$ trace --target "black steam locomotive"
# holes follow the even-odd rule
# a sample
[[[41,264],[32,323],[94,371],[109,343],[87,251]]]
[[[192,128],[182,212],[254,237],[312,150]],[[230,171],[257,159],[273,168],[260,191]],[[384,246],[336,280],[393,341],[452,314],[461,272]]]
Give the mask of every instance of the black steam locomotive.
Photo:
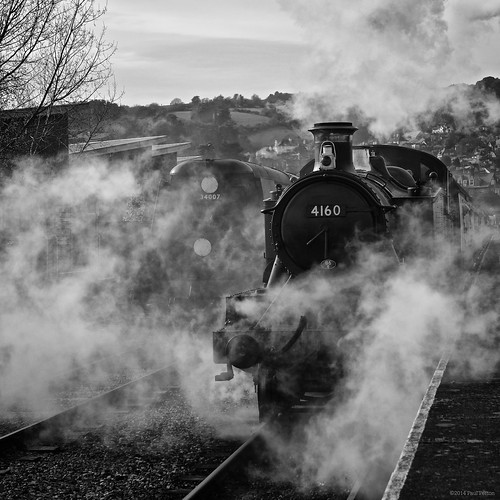
[[[258,393],[259,412],[261,419],[307,394],[329,392],[342,375],[342,330],[325,323],[327,316],[318,320],[296,312],[295,328],[268,325],[269,312],[282,289],[304,281],[304,276],[336,279],[350,273],[365,255],[360,250],[372,246],[390,255],[395,267],[420,249],[407,230],[416,214],[431,234],[440,235],[464,247],[476,221],[468,194],[453,179],[445,165],[432,155],[418,150],[391,145],[352,146],[352,135],[357,129],[348,122],[316,123],[311,130],[315,143],[315,158],[302,168],[299,179],[282,192],[265,201],[263,210],[266,230],[266,258],[271,268],[266,280],[266,287],[237,294],[227,298],[225,328],[213,333],[214,362],[227,364],[227,370],[216,377],[219,381],[233,379],[233,367],[252,372]]]
[[[259,212],[263,199],[273,192],[291,185],[293,176],[276,169],[234,159],[190,159],[179,164],[170,171],[170,184],[167,195],[181,210],[171,217],[175,235],[169,242],[168,254],[172,256],[173,264],[170,268],[168,277],[170,300],[182,301],[189,300],[190,304],[205,306],[210,301],[218,300],[241,283],[248,283],[252,286],[261,286],[263,277],[255,274],[255,269],[263,269],[265,263],[263,258],[265,239]]]

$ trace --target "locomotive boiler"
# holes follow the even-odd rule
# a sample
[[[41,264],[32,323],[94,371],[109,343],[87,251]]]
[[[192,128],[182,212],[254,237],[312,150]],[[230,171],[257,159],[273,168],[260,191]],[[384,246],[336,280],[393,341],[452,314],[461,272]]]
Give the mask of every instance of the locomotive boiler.
[[[455,182],[445,165],[432,155],[418,150],[391,145],[353,146],[352,138],[356,128],[349,122],[316,123],[311,130],[314,137],[315,157],[302,168],[299,179],[284,190],[264,202],[263,212],[266,237],[266,256],[270,270],[265,280],[265,287],[238,293],[226,299],[226,319],[224,327],[213,335],[214,363],[226,364],[226,370],[215,378],[219,381],[232,380],[234,367],[252,373],[257,390],[260,418],[263,419],[309,394],[331,392],[343,373],[343,331],[328,314],[319,319],[297,310],[293,328],[276,325],[269,319],[277,297],[285,287],[313,279],[346,280],[366,253],[360,251],[371,246],[385,253],[396,267],[418,251],[418,242],[411,241],[406,230],[415,214],[431,234],[455,241],[458,246],[466,245],[471,207],[467,193]]]

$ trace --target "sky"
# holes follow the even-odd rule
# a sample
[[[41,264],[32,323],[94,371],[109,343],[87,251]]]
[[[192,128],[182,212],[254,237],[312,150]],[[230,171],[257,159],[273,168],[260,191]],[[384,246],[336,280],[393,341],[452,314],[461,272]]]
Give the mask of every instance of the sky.
[[[250,98],[254,93],[264,98],[275,91],[292,92],[299,90],[295,83],[296,61],[304,56],[306,51],[301,28],[288,13],[284,12],[276,0],[181,0],[141,0],[108,0],[108,10],[104,19],[107,29],[107,39],[117,43],[118,48],[113,58],[113,66],[118,88],[126,91],[122,100],[127,105],[152,103],[167,104],[176,97],[188,103],[194,95],[211,98],[218,95],[231,96],[238,93]]]
[[[452,84],[473,83],[487,76],[500,77],[500,0],[347,0],[140,0],[108,0],[104,21],[107,27],[107,39],[117,43],[117,51],[112,60],[118,89],[124,91],[122,104],[167,104],[177,97],[188,103],[195,94],[201,97],[232,96],[237,93],[250,97],[254,94],[264,97],[276,91],[302,94],[297,106],[296,116],[306,119],[319,116],[318,107],[325,108],[325,114],[332,115],[332,110],[344,110],[353,105],[361,106],[370,115],[381,116],[380,126],[393,125],[407,112],[417,113],[443,88]]]

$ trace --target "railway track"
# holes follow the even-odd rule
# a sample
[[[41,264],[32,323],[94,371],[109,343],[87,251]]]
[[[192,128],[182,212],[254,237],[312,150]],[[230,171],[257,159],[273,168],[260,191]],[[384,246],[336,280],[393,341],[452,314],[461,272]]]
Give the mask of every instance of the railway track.
[[[165,367],[85,402],[0,437],[0,497],[13,498],[55,498],[56,484],[64,486],[59,498],[80,498],[90,491],[97,498],[145,498],[224,499],[243,497],[247,499],[346,499],[351,500],[363,498],[362,481],[353,477],[351,488],[336,488],[326,485],[320,485],[305,492],[300,490],[291,482],[276,480],[277,472],[267,443],[277,431],[281,438],[288,433],[291,425],[301,425],[326,403],[314,398],[302,401],[289,411],[263,426],[243,443],[237,439],[221,440],[202,423],[197,415],[193,415],[181,397],[174,368]],[[174,409],[179,413],[178,423],[170,423],[159,433],[154,434],[153,429],[158,426],[160,407]],[[204,438],[189,447],[200,452],[192,456],[178,445],[185,434],[194,434],[196,426],[203,427]],[[448,360],[443,357],[431,384],[430,396],[420,409],[432,406],[432,390],[436,391]],[[122,435],[120,429],[127,426],[126,419],[136,423],[131,432],[135,434],[134,441]],[[87,456],[86,466],[78,465],[77,457]],[[412,432],[426,424],[417,418]],[[478,273],[486,254],[485,250],[478,263]],[[147,418],[143,417],[146,411],[151,415]]]
[[[171,389],[178,386],[175,369],[171,365],[155,370],[150,373],[69,408],[16,430],[0,436],[0,453],[11,446],[24,447],[37,441],[55,439],[62,429],[73,426],[75,422],[85,425],[106,408],[118,409],[126,406],[143,405],[150,401],[154,391],[166,387]]]
[[[239,439],[221,439],[210,425],[193,412],[183,396],[175,367],[167,366],[59,413],[0,437],[0,498],[107,498],[183,498],[242,443]]]
[[[243,498],[250,500],[286,498],[301,499],[351,499],[372,498],[369,491],[363,491],[363,478],[353,479],[351,487],[338,490],[324,486],[303,493],[287,481],[277,482],[266,478],[274,478],[282,472],[273,470],[266,458],[266,443],[270,429],[265,425],[260,435],[255,437],[252,446],[248,445],[252,452],[247,452],[239,465],[239,470],[247,472],[231,476],[223,464],[208,478],[186,498],[216,498],[220,499]],[[432,377],[410,432],[409,438],[402,453],[402,459],[390,480],[389,489],[398,482],[403,482],[407,472],[406,466],[412,465],[407,462],[407,457],[417,445],[420,439],[437,390],[445,373],[450,354],[444,353]],[[288,425],[287,421],[307,420],[316,411],[321,411],[324,407],[325,401],[315,405],[314,400],[302,401],[288,412],[282,415],[273,423],[273,427],[284,426],[279,432],[287,432]],[[476,283],[480,273],[484,271],[485,262],[491,259],[490,250],[494,242],[490,238],[477,254],[473,268],[463,283],[463,291]],[[228,459],[227,466],[234,469],[237,459]],[[248,470],[254,470],[249,475]],[[387,499],[394,498],[386,495]],[[389,481],[388,474],[385,481]],[[255,443],[258,443],[256,452]]]
[[[293,407],[262,424],[256,432],[197,486],[185,496],[184,500],[216,499],[225,500],[237,498],[244,498],[249,500],[280,499],[309,500],[354,500],[363,498],[361,491],[362,483],[359,479],[353,479],[350,488],[327,485],[319,485],[306,491],[302,490],[292,481],[276,479],[283,471],[274,469],[283,467],[282,461],[278,466],[273,456],[274,452],[269,443],[277,439],[294,439],[297,435],[297,429],[304,429],[309,419],[322,410],[329,401],[329,397],[322,397],[321,401],[316,397],[311,399],[304,399]]]
[[[134,419],[134,412],[140,412],[142,407],[157,408],[163,404],[174,407],[179,405],[179,393],[172,367],[166,367],[58,414],[0,438],[0,497],[5,491],[7,481],[21,472],[25,485],[18,497],[52,498],[57,488],[50,486],[57,479],[61,485],[61,477],[72,477],[80,483],[89,480],[97,484],[96,496],[106,498],[119,498],[134,475],[127,466],[120,467],[120,472],[112,472],[110,464],[118,451],[108,444],[124,437],[113,438],[107,433],[113,433],[116,428],[124,425],[123,418]],[[139,467],[136,480],[144,484],[148,493],[128,492],[128,498],[202,499],[217,498],[235,498],[234,495],[259,495],[250,498],[302,498],[355,500],[359,484],[349,491],[334,491],[330,488],[320,488],[302,497],[294,485],[277,484],[265,478],[272,475],[267,443],[271,435],[291,433],[293,425],[301,425],[323,406],[316,401],[312,404],[310,400],[300,403],[274,420],[260,426],[246,441],[226,440],[213,436],[210,441],[200,445],[194,442],[192,447],[205,447],[191,462],[177,468],[175,463],[168,459],[168,444],[157,449],[157,462],[153,467],[151,456],[147,459],[132,448],[120,448],[128,456],[124,459]],[[85,453],[92,458],[105,454],[99,473],[75,465]],[[75,499],[84,490],[74,487]],[[71,498],[70,486],[66,485],[65,495]],[[108,457],[103,451],[102,447],[112,449]],[[289,496],[275,496],[277,489]],[[192,427],[192,420],[187,419],[187,426]],[[159,478],[169,477],[167,483]]]
[[[24,377],[27,387],[20,386],[16,388],[15,398],[11,395],[7,400],[3,399],[0,409],[0,436],[4,435],[37,422],[75,406],[98,395],[103,394],[154,371],[159,366],[147,354],[142,347],[132,346],[128,350],[110,355],[95,358],[92,362],[86,365],[78,364],[69,370],[53,374],[51,380],[27,382],[28,376]]]

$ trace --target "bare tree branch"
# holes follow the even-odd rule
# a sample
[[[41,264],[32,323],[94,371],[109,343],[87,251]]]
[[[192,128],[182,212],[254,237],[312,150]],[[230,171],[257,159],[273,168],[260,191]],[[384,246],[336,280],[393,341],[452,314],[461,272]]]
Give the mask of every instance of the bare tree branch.
[[[0,111],[29,108],[19,134],[25,132],[35,122],[42,128],[44,120],[38,119],[41,115],[49,117],[54,106],[85,102],[105,96],[109,98],[111,90],[115,90],[110,60],[116,49],[115,44],[105,40],[105,28],[101,21],[106,12],[106,7],[99,9],[95,4],[95,0],[3,0],[0,5]],[[12,145],[0,140],[0,154]]]

